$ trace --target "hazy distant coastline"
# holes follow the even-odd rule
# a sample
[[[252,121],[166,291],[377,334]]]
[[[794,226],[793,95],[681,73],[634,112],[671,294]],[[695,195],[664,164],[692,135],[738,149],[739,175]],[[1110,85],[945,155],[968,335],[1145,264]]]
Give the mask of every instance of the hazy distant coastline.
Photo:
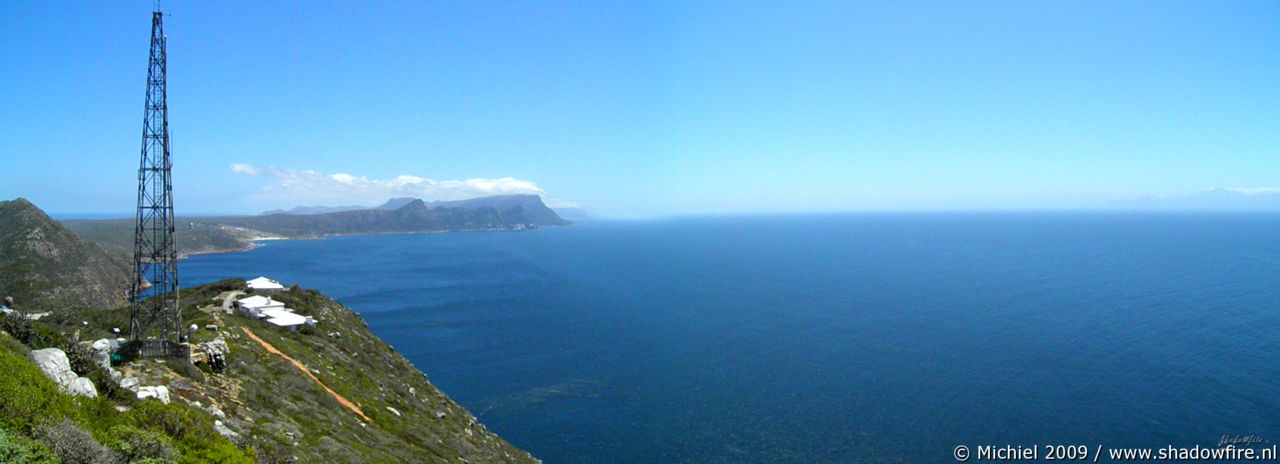
[[[276,239],[312,239],[333,236],[375,234],[405,234],[468,231],[521,230],[539,227],[571,224],[545,205],[537,195],[502,195],[460,201],[427,203],[419,199],[408,198],[394,199],[380,207],[309,214],[278,212],[249,216],[195,217],[177,218],[176,240],[180,257],[208,254],[240,252],[255,248],[258,241]],[[132,251],[134,218],[93,220],[80,219],[60,221],[70,230],[116,256],[127,257]]]

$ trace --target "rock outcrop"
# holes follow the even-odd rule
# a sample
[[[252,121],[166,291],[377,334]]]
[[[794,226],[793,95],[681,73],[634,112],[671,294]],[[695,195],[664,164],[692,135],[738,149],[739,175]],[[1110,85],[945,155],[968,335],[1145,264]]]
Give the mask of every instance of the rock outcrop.
[[[215,431],[221,435],[229,439],[234,440],[239,439],[240,435],[236,432],[232,430],[228,427],[220,420],[215,420],[214,425]]]
[[[223,337],[220,334],[219,337],[211,341],[194,345],[191,351],[191,363],[206,363],[216,372],[220,372],[225,368],[227,356],[230,350],[228,345]]]
[[[111,353],[111,345],[110,340],[103,338],[92,343],[90,350],[94,362],[105,370],[111,370],[111,361],[110,357]]]
[[[66,393],[92,398],[97,396],[96,388],[91,380],[79,376],[71,369],[69,360],[64,351],[56,348],[47,348],[31,352],[32,362],[37,366],[58,385],[60,390]]]
[[[165,404],[170,404],[170,398],[169,389],[165,386],[143,386],[138,388],[136,395],[139,400],[144,400],[150,398],[154,398]]]

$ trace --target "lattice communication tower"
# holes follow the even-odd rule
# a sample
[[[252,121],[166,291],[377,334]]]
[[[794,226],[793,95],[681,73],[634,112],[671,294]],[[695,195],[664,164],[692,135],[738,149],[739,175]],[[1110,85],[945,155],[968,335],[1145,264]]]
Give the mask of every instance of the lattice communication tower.
[[[134,277],[131,289],[130,340],[142,357],[185,357],[182,317],[179,310],[179,299],[171,173],[170,137],[167,114],[166,67],[166,37],[163,30],[163,15],[158,8],[153,14],[141,158],[138,174],[137,208],[134,250]]]

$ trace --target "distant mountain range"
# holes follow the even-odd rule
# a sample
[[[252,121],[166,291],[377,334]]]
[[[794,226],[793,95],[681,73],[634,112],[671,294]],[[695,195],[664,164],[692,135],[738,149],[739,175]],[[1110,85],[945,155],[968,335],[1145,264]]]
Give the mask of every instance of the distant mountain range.
[[[1280,211],[1280,189],[1238,189],[1217,188],[1186,195],[1162,198],[1146,197],[1126,202],[1113,204],[1114,206],[1125,209],[1164,210],[1215,210],[1238,211]]]
[[[278,213],[261,215],[202,218],[201,223],[246,228],[272,235],[288,237],[308,237],[330,235],[509,229],[521,229],[539,226],[565,225],[570,224],[545,205],[537,195],[503,195],[456,201],[442,201],[427,203],[420,199],[408,198],[394,198],[378,207],[312,214]]]
[[[560,225],[566,222],[557,214],[557,210],[547,208],[538,195],[524,195],[501,195],[462,200],[426,202],[412,197],[399,197],[391,199],[381,205],[372,207],[360,206],[301,206],[286,210],[277,209],[261,213],[259,217],[278,214],[289,215],[317,215],[355,211],[393,211],[419,201],[429,210],[440,208],[460,208],[470,211],[474,211],[491,207],[503,212],[518,208],[530,216],[530,222],[539,225]]]
[[[557,208],[552,208],[559,216],[569,221],[578,222],[584,222],[602,219],[582,208],[576,207],[555,207]]]
[[[259,215],[285,214],[290,215],[309,215],[326,214],[340,212],[360,210],[393,210],[404,206],[417,199],[410,197],[393,198],[381,205],[373,207],[361,206],[299,206],[287,210],[279,209],[264,212]],[[434,202],[427,204],[430,205],[434,204]]]
[[[339,206],[335,207],[321,206],[299,206],[288,210],[277,209],[261,213],[260,215],[285,214],[294,215],[306,215],[323,214],[356,210],[369,209],[368,207],[360,206]]]
[[[249,216],[178,218],[177,241],[180,255],[237,251],[252,247],[252,242],[261,238],[309,238],[338,235],[451,231],[512,230],[571,224],[545,205],[538,195],[503,195],[456,201],[425,202],[415,198],[394,198],[380,206],[328,212],[315,212],[327,207],[308,207]],[[132,254],[133,219],[108,220],[70,220],[62,222],[68,229],[128,262]]]

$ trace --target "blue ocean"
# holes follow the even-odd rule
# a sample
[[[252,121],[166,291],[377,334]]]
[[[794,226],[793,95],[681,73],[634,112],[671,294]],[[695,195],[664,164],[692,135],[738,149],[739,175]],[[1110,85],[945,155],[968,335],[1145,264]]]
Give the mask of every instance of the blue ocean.
[[[321,291],[363,315],[373,331],[424,371],[432,382],[479,417],[488,428],[548,463],[758,463],[955,462],[951,452],[958,445],[1216,446],[1223,435],[1256,435],[1274,445],[1280,433],[1280,215],[1258,213],[889,213],[718,217],[629,222],[597,222],[527,231],[358,236],[269,242],[249,252],[191,257],[180,262],[179,275],[189,285],[262,275]]]

